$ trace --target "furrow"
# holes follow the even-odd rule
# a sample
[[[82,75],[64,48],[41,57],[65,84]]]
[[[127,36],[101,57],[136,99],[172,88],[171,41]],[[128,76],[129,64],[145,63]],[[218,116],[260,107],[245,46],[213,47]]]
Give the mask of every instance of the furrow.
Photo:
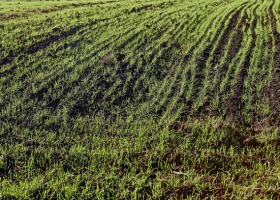
[[[212,59],[212,53],[215,41],[219,41],[220,43],[225,42],[222,40],[228,40],[229,33],[232,27],[237,22],[240,15],[245,5],[241,5],[240,8],[233,9],[232,11],[228,13],[224,19],[225,19],[219,26],[219,27],[215,32],[215,34],[211,41],[205,48],[202,53],[200,58],[198,59],[195,72],[194,71],[195,76],[194,77],[193,93],[192,97],[193,101],[197,103],[193,104],[193,112],[196,113],[200,113],[205,105],[203,105],[204,100],[202,100],[206,97],[203,95],[203,97],[199,97],[200,92],[203,88],[203,85],[205,82],[207,74],[204,74],[210,71],[207,68],[207,61]],[[229,20],[227,19],[230,18]],[[218,52],[213,52],[216,53]]]
[[[274,0],[272,5],[269,9],[269,16],[272,29],[273,37],[274,60],[273,65],[274,63],[274,66],[272,74],[272,82],[271,82],[269,91],[270,95],[271,119],[272,118],[271,120],[273,124],[278,125],[280,124],[280,33],[278,33],[277,28],[277,22],[275,14],[272,9],[275,8],[275,0]]]
[[[242,120],[241,111],[242,110],[244,105],[242,105],[242,99],[241,99],[244,92],[244,82],[248,72],[248,69],[250,65],[250,59],[252,55],[251,55],[255,46],[256,32],[255,28],[256,28],[258,17],[256,13],[257,7],[255,7],[252,12],[252,22],[250,30],[251,30],[252,34],[249,39],[250,43],[249,42],[248,50],[246,53],[245,58],[243,63],[240,67],[241,69],[237,68],[235,72],[238,75],[233,80],[237,82],[234,84],[232,89],[233,93],[229,98],[227,101],[227,115],[234,119],[234,121],[238,121]]]

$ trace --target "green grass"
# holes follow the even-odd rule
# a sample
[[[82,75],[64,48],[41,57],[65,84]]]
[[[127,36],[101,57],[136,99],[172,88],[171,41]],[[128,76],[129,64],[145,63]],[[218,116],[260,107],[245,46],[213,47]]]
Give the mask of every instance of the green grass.
[[[280,198],[279,107],[278,83],[280,42],[279,2],[275,0],[233,0],[161,1],[151,0],[132,1],[128,0],[114,1],[5,1],[0,3],[0,195],[0,199],[276,199]]]

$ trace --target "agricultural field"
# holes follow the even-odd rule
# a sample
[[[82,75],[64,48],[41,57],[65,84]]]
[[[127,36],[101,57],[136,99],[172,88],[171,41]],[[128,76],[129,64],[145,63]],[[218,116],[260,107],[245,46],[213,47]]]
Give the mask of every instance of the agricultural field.
[[[280,1],[276,0],[144,0],[32,1],[0,0],[0,199],[280,199]]]

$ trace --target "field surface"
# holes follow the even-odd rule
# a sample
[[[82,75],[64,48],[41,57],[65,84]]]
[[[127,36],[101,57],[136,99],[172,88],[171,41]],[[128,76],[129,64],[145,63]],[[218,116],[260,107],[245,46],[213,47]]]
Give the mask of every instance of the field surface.
[[[280,4],[278,0],[147,0],[40,1],[2,1],[0,3],[0,199],[280,199]]]

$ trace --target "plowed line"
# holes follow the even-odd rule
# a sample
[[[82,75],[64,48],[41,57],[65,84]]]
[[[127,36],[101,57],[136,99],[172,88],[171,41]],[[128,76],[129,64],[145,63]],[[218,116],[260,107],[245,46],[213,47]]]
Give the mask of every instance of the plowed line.
[[[213,47],[213,42],[214,42],[219,39],[219,34],[222,32],[225,27],[226,19],[220,26],[220,27],[217,31],[213,39],[210,44],[206,47],[202,54],[202,58],[198,60],[197,64],[197,68],[198,70],[194,73],[196,73],[195,77],[194,90],[194,95],[195,93],[193,100],[198,98],[199,91],[200,91],[203,85],[203,81],[199,81],[202,80],[205,78],[203,72],[206,66],[206,62],[209,58],[211,50]],[[229,27],[236,22],[245,5],[241,5],[241,9],[240,7],[232,16],[229,23]],[[224,33],[221,39],[227,41],[229,37],[229,35]],[[227,17],[235,10],[233,10],[226,15],[228,16],[224,18],[227,19]],[[225,32],[230,31],[230,28],[226,28]],[[192,108],[193,103],[192,100],[190,103]],[[198,112],[200,112],[199,109]]]
[[[225,75],[227,66],[237,54],[242,42],[243,35],[242,28],[245,18],[244,16],[242,17],[242,12],[245,8],[243,6],[242,9],[234,15],[228,26],[222,35],[222,36],[216,48],[213,53],[213,57],[210,63],[211,68],[215,68],[215,65],[219,65],[223,56],[227,56],[225,61],[219,68],[219,79]],[[199,114],[203,114],[208,111],[206,104],[207,106],[209,102],[205,102],[203,106],[202,107],[203,113]],[[228,52],[225,52],[226,50],[227,45],[230,45],[228,49]],[[212,95],[210,91],[208,91],[208,95],[210,96]],[[218,86],[221,80],[218,80],[217,86]],[[241,16],[242,18],[240,21]]]
[[[234,41],[229,48],[228,56],[226,61],[222,66],[220,73],[221,73],[226,70],[225,68],[235,56],[237,53],[241,45],[243,36],[242,27],[245,20],[245,19],[244,15],[239,23],[240,24],[235,24],[235,21],[239,21],[238,20],[241,16],[241,12],[239,12],[237,17],[236,15],[234,19],[233,19],[224,33],[221,40],[218,45],[217,49],[215,50],[213,55],[213,59],[211,63],[211,66],[213,66],[218,63],[225,50],[225,46],[226,47],[229,40],[229,36],[234,32],[232,39],[232,41]]]
[[[27,54],[33,54],[40,50],[42,50],[49,46],[50,45],[60,40],[73,35],[77,33],[84,25],[81,25],[74,27],[67,31],[63,31],[60,35],[55,35],[45,39],[36,43],[35,43],[27,48],[27,52],[23,49],[19,50],[19,52],[24,52]],[[13,54],[11,54],[8,58],[4,58],[0,59],[0,66],[2,63],[2,65],[10,63],[14,58],[18,56],[19,55]],[[4,75],[11,73],[14,69],[15,71],[15,67],[12,68],[1,73],[0,72],[0,76],[6,76]],[[87,25],[90,25],[88,26],[96,24],[96,22],[93,22]]]
[[[181,87],[185,87],[187,81],[185,80],[189,80],[189,77],[191,73],[189,68],[185,68],[185,70],[181,73],[183,78],[182,77],[181,84],[179,84],[180,82],[181,81],[176,81],[179,83],[174,85],[178,85],[179,86],[174,86],[172,89],[172,91],[168,96],[166,101],[170,102],[165,104],[169,106],[165,106],[168,107],[166,111],[164,116],[168,115],[168,112],[174,109],[174,106],[177,104],[184,102],[183,88]],[[225,25],[225,20],[224,21],[220,23],[223,24],[220,29],[216,32],[213,40],[211,41],[215,41],[218,39],[219,35],[220,31],[221,32]],[[206,52],[207,56],[212,46],[212,43],[208,45],[204,51],[203,56]],[[204,63],[200,63],[205,67],[206,66],[206,62],[204,59]],[[229,12],[227,16],[228,16],[236,10],[231,10],[233,11]],[[243,10],[241,9],[245,6],[243,6],[239,9]],[[233,14],[233,20],[235,14]],[[181,115],[185,115],[185,111],[184,113]],[[224,18],[226,19],[228,17]],[[199,63],[198,66],[200,66]],[[177,111],[174,112],[177,113]],[[238,15],[238,10],[237,13]],[[177,96],[178,94],[178,98]]]
[[[231,16],[229,23],[229,27],[230,25],[235,23],[239,16],[245,6],[243,3],[239,8],[234,9],[229,12],[225,18],[225,19],[221,24],[210,43],[210,44],[207,45],[202,54],[202,58],[198,59],[197,64],[197,69],[195,73],[195,80],[193,88],[194,88],[193,94],[194,98],[188,102],[188,107],[193,107],[194,103],[194,100],[198,98],[200,92],[203,86],[203,81],[199,81],[204,79],[205,78],[205,74],[203,72],[206,67],[206,61],[210,58],[211,48],[212,50],[214,44],[212,43],[219,39],[219,36],[225,27],[226,26],[226,22],[228,17]],[[187,111],[183,112],[185,113],[184,115],[187,113],[194,112],[191,114],[197,114],[200,112],[200,108],[197,112],[193,110],[191,111]],[[229,35],[227,35],[223,34],[220,40],[228,40]],[[227,30],[228,29],[224,30],[227,31]]]
[[[100,22],[104,22],[105,21],[113,19],[111,18],[102,18],[104,19],[99,19],[90,23],[82,24],[74,27],[66,31],[61,32],[59,35],[54,35],[41,41],[39,41],[26,48],[27,49],[23,48],[17,51],[20,52],[25,52],[25,54],[33,54],[37,52],[46,48],[52,44],[58,41],[62,40],[66,38],[74,35],[79,32],[82,28],[95,25]],[[14,58],[20,56],[16,53],[11,53],[8,57],[0,58],[0,66],[3,65],[8,64],[12,62]],[[10,73],[16,69],[17,68],[13,67],[12,68],[1,73],[0,72],[0,76],[3,76]],[[121,14],[118,15],[120,16],[115,16],[115,18],[121,16]]]
[[[38,9],[27,10],[21,15],[20,15],[16,13],[8,13],[0,15],[0,19],[6,20],[19,18],[22,17],[27,16],[27,12],[28,14],[28,15],[41,14],[49,13],[58,11],[62,11],[66,9],[73,8],[78,8],[86,6],[91,6],[107,4],[111,3],[115,3],[117,1],[110,1],[106,2],[98,2],[94,3],[90,2],[86,3],[80,3],[78,4],[74,3],[63,5],[55,6],[52,8],[46,9],[42,9],[38,8]]]
[[[270,87],[270,103],[272,118],[275,118],[275,125],[279,125],[280,123],[280,35],[277,31],[276,17],[275,16],[272,10],[273,6],[275,5],[275,1],[269,9],[269,13],[270,21],[272,27],[273,35],[275,41],[273,45],[275,45],[275,49],[276,51],[274,55],[274,63],[273,76],[272,81]]]
[[[85,71],[84,70],[80,77],[72,82],[67,87],[63,88],[63,94],[67,94],[70,90],[72,88],[78,85],[78,84],[84,77],[89,75],[89,71],[85,73]],[[120,46],[124,47],[134,40],[139,37],[141,37],[141,32],[142,34],[143,30],[141,30],[136,34],[132,35],[132,37],[128,38],[129,42],[129,43],[126,41],[121,44],[117,49],[120,49]],[[29,97],[34,99],[34,97],[38,98],[39,96],[39,100],[41,100],[44,94],[48,92],[47,91],[46,88],[52,88],[52,86],[48,86],[50,87],[43,87],[39,92],[40,93],[36,93],[35,96],[33,96]],[[84,102],[84,104],[86,103],[87,99],[87,98],[89,94],[85,94],[81,101],[76,102],[79,103],[76,105],[80,105],[80,102]],[[96,103],[100,100],[103,95],[102,93],[105,91],[102,91],[101,93],[102,95],[97,94],[95,100],[96,98],[95,103]],[[57,103],[56,102],[55,107],[57,106]],[[93,92],[92,90],[91,94],[91,96]],[[87,110],[85,109],[83,110],[85,111]],[[91,69],[89,68],[88,68],[86,69]],[[97,84],[96,82],[95,86]],[[87,106],[84,107],[87,108]],[[81,109],[82,112],[83,109]],[[89,111],[88,109],[87,113]],[[84,111],[83,113],[85,113]]]
[[[252,41],[251,41],[248,53],[247,52],[246,57],[239,74],[237,77],[237,82],[234,86],[234,95],[229,98],[227,102],[227,112],[229,116],[234,116],[234,119],[239,120],[241,116],[240,116],[242,108],[241,101],[242,95],[244,91],[244,82],[248,72],[247,71],[247,66],[250,66],[250,58],[255,44],[255,40],[257,36],[255,31],[257,23],[257,18],[256,9],[257,9],[256,7],[253,11],[253,15],[254,19],[252,23]]]

